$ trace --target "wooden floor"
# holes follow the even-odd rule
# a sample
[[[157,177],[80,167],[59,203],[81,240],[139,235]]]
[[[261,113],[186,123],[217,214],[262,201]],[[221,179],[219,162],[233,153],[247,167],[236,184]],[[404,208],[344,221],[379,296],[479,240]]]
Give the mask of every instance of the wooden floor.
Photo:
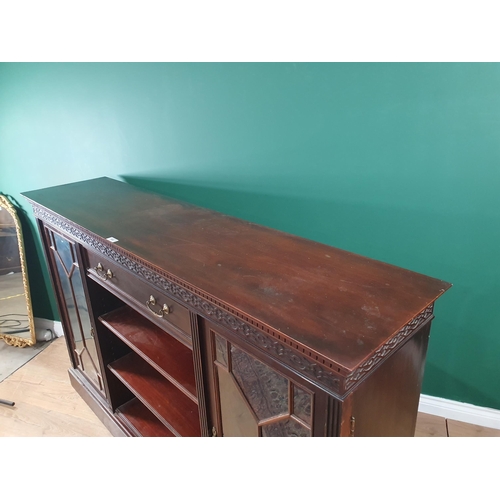
[[[0,398],[16,402],[14,407],[0,405],[0,436],[31,437],[49,436],[74,437],[78,436],[95,437],[112,437],[109,432],[73,389],[70,384],[67,372],[68,356],[64,339],[58,338],[32,360],[14,373],[0,384]],[[483,437],[500,436],[500,430],[491,429],[426,414],[419,413],[415,437]]]
[[[15,401],[15,407],[0,405],[0,436],[37,437],[43,436],[64,437],[89,436],[89,437],[112,436],[75,391],[70,384],[67,371],[69,360],[64,338],[59,338],[29,362],[0,383],[0,399]]]

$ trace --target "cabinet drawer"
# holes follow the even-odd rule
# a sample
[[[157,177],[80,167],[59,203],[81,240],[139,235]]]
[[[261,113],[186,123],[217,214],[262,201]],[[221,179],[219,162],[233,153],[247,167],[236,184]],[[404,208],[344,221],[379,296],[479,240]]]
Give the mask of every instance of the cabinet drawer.
[[[156,324],[174,334],[180,334],[180,340],[191,346],[191,327],[189,310],[164,294],[152,285],[99,254],[92,252],[86,252],[87,258],[87,275],[119,297]],[[176,331],[171,331],[173,326]]]

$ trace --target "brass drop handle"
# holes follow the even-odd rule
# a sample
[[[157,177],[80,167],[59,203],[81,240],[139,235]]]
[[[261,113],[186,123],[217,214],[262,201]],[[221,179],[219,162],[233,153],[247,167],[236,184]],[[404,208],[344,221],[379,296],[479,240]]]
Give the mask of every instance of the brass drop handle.
[[[94,269],[97,275],[104,281],[113,278],[113,274],[111,270],[109,269],[105,271],[101,263],[98,263],[96,267]]]
[[[149,300],[146,301],[146,305],[150,311],[154,314],[159,317],[162,317],[170,313],[170,309],[168,305],[167,304],[163,304],[162,308],[157,311],[156,311],[150,306],[155,306],[156,304],[156,300],[155,298],[152,294],[149,299]]]

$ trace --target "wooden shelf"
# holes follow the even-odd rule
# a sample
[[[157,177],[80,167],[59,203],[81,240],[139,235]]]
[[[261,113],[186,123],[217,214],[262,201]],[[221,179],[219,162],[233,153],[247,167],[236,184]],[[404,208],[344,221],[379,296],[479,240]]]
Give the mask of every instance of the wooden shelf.
[[[197,403],[193,358],[192,351],[187,347],[128,306],[126,306],[99,317],[99,319],[104,325],[145,360],[159,371],[172,383],[192,400]]]
[[[175,386],[165,378],[135,352],[132,352],[110,364],[109,369],[150,411],[177,436],[201,436],[198,406]]]
[[[175,437],[173,433],[158,420],[137,398],[134,398],[123,405],[116,410],[116,415],[130,428],[134,431],[137,436],[142,437]]]

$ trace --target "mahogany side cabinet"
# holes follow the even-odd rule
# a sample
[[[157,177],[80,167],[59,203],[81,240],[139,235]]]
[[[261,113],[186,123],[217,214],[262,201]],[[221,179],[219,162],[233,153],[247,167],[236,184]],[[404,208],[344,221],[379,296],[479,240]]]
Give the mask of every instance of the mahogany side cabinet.
[[[413,436],[435,300],[452,285],[445,282],[358,255],[135,188],[126,183],[105,177],[23,193],[32,205],[41,236],[67,344],[70,362],[69,375],[73,386],[114,436],[263,436]]]

